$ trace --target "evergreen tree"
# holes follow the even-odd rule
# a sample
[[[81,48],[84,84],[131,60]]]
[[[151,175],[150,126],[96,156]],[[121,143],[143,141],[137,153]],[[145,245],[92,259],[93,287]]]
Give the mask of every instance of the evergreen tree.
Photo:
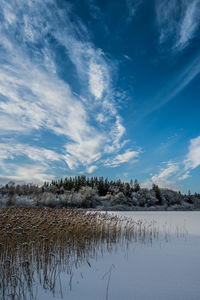
[[[140,190],[140,186],[137,179],[135,179],[133,187],[133,191],[136,192],[138,192]]]
[[[125,183],[124,190],[124,192],[125,196],[130,197],[131,197],[132,190],[129,183]]]
[[[192,204],[193,203],[192,198],[191,192],[192,191],[188,190],[188,194],[187,199],[188,199],[188,203]]]
[[[162,205],[162,197],[160,189],[158,186],[159,185],[153,184],[152,187],[152,189],[155,193],[155,195],[157,199],[158,200],[157,205]]]

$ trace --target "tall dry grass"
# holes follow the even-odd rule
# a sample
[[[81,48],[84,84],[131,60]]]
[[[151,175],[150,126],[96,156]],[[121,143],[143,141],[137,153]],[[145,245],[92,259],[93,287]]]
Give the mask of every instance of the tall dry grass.
[[[50,209],[52,208],[20,208],[12,207],[0,209],[0,299],[4,300],[9,299],[18,300],[35,299],[37,289],[34,284],[38,282],[42,287],[55,293],[56,287],[60,286],[59,292],[62,296],[62,288],[60,282],[60,274],[65,271],[69,276],[69,288],[72,288],[73,267],[78,267],[81,263],[85,262],[90,265],[90,259],[96,257],[97,253],[103,254],[106,251],[111,251],[121,243],[127,247],[129,242],[139,240],[143,243],[150,242],[159,235],[155,224],[146,224],[141,221],[135,222],[132,220],[95,212],[88,212],[84,210]]]

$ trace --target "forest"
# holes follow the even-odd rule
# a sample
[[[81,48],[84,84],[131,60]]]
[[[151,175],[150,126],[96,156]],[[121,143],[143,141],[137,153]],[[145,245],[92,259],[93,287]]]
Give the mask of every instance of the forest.
[[[159,186],[155,184],[152,185],[151,189],[143,188],[140,185],[137,179],[126,182],[122,182],[120,179],[115,181],[100,177],[94,177],[78,176],[76,177],[68,177],[64,179],[54,180],[50,182],[46,182],[41,186],[30,184],[16,184],[12,181],[5,185],[0,187],[0,207],[18,206],[27,207],[34,207],[41,206],[63,208],[81,208],[101,210],[196,210],[200,209],[200,194],[191,194],[190,190],[187,194],[182,194],[181,192],[168,189],[159,188]]]

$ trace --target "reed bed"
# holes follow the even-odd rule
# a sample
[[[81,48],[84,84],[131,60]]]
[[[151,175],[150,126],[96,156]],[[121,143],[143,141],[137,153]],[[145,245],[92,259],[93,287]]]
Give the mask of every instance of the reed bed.
[[[73,268],[77,268],[81,263],[87,263],[90,267],[90,258],[97,258],[97,252],[103,255],[104,251],[111,251],[120,245],[126,245],[128,248],[128,243],[134,241],[149,242],[158,237],[158,230],[153,222],[149,224],[125,218],[121,218],[104,213],[90,212],[83,210],[75,210],[43,208],[20,208],[12,207],[0,209],[0,299],[4,300],[11,299],[15,300],[36,299],[37,295],[37,288],[38,284],[44,288],[54,293],[59,285],[59,292],[62,296],[62,288],[60,282],[60,274],[65,271],[69,276],[69,288],[72,289],[72,284]]]

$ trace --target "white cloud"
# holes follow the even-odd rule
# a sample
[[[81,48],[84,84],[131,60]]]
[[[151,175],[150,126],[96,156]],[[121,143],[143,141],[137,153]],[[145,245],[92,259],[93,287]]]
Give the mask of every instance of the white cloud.
[[[21,183],[24,182],[29,183],[40,184],[44,182],[45,181],[51,181],[54,177],[53,175],[49,174],[49,172],[45,167],[28,164],[29,165],[17,166],[15,168],[15,172],[14,170],[13,175],[4,176],[0,176],[0,182],[3,182],[4,184],[7,182],[12,181]]]
[[[6,115],[2,115],[0,118],[0,135],[2,135],[7,131],[19,131],[17,132],[21,131],[25,131],[24,130],[23,124],[19,124],[18,120],[17,120],[14,118]]]
[[[121,148],[125,145],[126,141],[121,142],[121,140],[124,135],[126,131],[125,127],[122,125],[121,120],[119,116],[117,116],[116,119],[115,123],[112,129],[111,130],[110,137],[111,135],[111,143],[106,145],[105,147],[105,151],[106,153],[110,153],[115,152],[115,151],[120,149]]]
[[[66,4],[65,9],[61,10],[53,0],[18,1],[14,0],[10,2],[3,0],[0,3],[4,19],[0,29],[1,61],[0,84],[0,134],[14,137],[13,133],[25,135],[31,139],[33,131],[39,132],[45,130],[50,131],[55,135],[61,135],[64,141],[58,153],[54,151],[53,156],[47,149],[39,150],[20,145],[17,141],[13,141],[13,147],[16,151],[12,154],[15,158],[20,151],[30,159],[42,161],[46,155],[46,164],[53,158],[64,159],[70,169],[77,169],[81,166],[88,168],[103,157],[105,148],[109,147],[115,156],[124,146],[123,136],[126,132],[115,106],[114,94],[111,82],[112,66],[101,49],[97,49],[90,40],[87,30],[78,18],[74,17],[72,22],[70,5]],[[84,93],[79,97],[68,83],[59,77],[55,58],[56,50],[51,47],[49,36],[54,38],[58,46],[62,46],[65,52],[65,58],[70,60],[76,70],[79,84]],[[97,109],[99,113],[95,123],[91,122]],[[63,152],[63,158],[60,157],[59,152]],[[40,48],[36,47],[40,43]]]
[[[118,115],[114,105],[113,96],[113,90],[111,84],[111,79],[113,62],[109,61],[101,49],[96,49],[85,37],[82,37],[85,42],[76,39],[74,35],[68,30],[65,34],[61,34],[60,31],[56,31],[53,33],[55,38],[65,47],[68,54],[75,67],[80,81],[85,85],[86,81],[88,84],[88,89],[87,94],[89,94],[88,99],[87,99],[90,106],[94,105],[93,96],[97,100],[101,100],[99,104],[102,106],[97,108],[102,110],[107,119],[111,119],[116,117]],[[85,28],[84,33],[85,35]]]
[[[167,167],[162,167],[160,171],[149,179],[146,180],[143,184],[144,187],[149,187],[154,183],[158,185],[162,188],[166,188],[179,189],[179,187],[177,183],[177,181],[181,181],[186,179],[190,176],[190,172],[194,169],[200,166],[200,136],[190,140],[189,148],[187,154],[186,154],[184,159],[178,162],[173,162],[169,161],[166,166]]]
[[[89,87],[91,92],[95,97],[97,99],[101,99],[102,95],[103,95],[104,87],[106,84],[105,80],[104,82],[104,77],[102,67],[99,65],[95,63],[91,62],[89,66]]]
[[[55,176],[50,175],[48,171],[48,173],[45,173],[45,168],[40,166],[25,165],[17,167],[15,177],[14,175],[15,180],[20,180],[28,182],[35,182],[33,183],[39,182],[50,181]]]
[[[112,159],[107,159],[105,162],[105,166],[109,166],[116,167],[123,163],[129,162],[130,161],[134,159],[137,159],[140,153],[141,152],[137,151],[126,150],[123,154],[119,154],[115,157]]]
[[[101,123],[103,123],[105,120],[105,118],[103,114],[102,113],[98,113],[100,114],[97,114],[96,120]]]
[[[3,96],[9,100],[0,104],[0,109],[3,117],[8,116],[15,122],[17,128],[23,126],[24,130],[39,129],[44,126],[58,134],[66,135],[76,141],[81,141],[81,137],[83,133],[87,134],[90,130],[90,127],[86,119],[87,117],[85,109],[81,103],[72,94],[68,85],[62,81],[57,76],[46,73],[34,66],[31,62],[27,60],[27,67],[25,68],[20,67],[20,63],[22,63],[22,58],[18,56],[18,61],[15,65],[17,71],[13,74],[6,70],[2,70],[0,77],[0,91]],[[7,130],[6,126],[1,129],[5,129]]]
[[[99,136],[94,139],[90,139],[86,137],[84,140],[82,139],[81,143],[69,143],[65,146],[67,154],[65,156],[65,160],[67,163],[70,169],[75,169],[79,164],[86,165],[90,164],[100,159],[102,154],[101,155],[100,148],[101,150],[101,145],[104,141],[103,137]]]
[[[190,140],[189,150],[187,156],[186,154],[186,159],[184,160],[185,168],[186,170],[198,168],[196,167],[200,166],[200,136],[199,136],[195,138]]]
[[[176,182],[176,180],[172,179],[172,176],[176,174],[178,174],[177,173],[179,169],[179,165],[176,163],[168,162],[166,167],[161,169],[161,171],[157,174],[152,176],[151,179],[152,183],[157,184],[159,187],[164,188],[169,188],[178,189]]]
[[[181,168],[180,175],[178,178],[179,181],[184,180],[191,176],[190,174],[193,169],[195,169],[200,166],[200,136],[190,140],[189,149],[188,147],[188,152],[185,157],[185,158],[182,163],[183,167]]]
[[[53,151],[45,148],[34,147],[26,144],[20,144],[9,142],[11,143],[0,143],[0,169],[4,172],[4,176],[0,176],[0,181],[5,182],[11,181],[10,180],[18,182],[24,182],[41,183],[45,181],[48,181],[54,178],[54,175],[50,174],[51,173],[50,169],[50,163],[55,162],[64,161],[64,156]],[[20,161],[20,165],[15,163],[16,158],[20,158],[25,156],[31,160],[30,164],[25,163]]]
[[[187,179],[189,177],[190,177],[189,171],[186,171],[184,175],[183,173],[180,177],[176,178],[180,181]]]
[[[47,161],[58,161],[62,159],[62,155],[60,155],[54,151],[48,149],[35,147],[27,145],[28,144],[23,144],[9,143],[11,144],[0,143],[0,160],[9,158],[13,160],[15,156],[21,156],[25,155],[26,156],[30,159],[34,161],[38,161],[42,162]]]
[[[156,3],[157,20],[160,32],[160,42],[162,43],[170,41],[174,50],[181,50],[185,48],[189,43],[191,39],[195,37],[198,28],[200,23],[199,17],[200,11],[200,0],[158,0]]]
[[[88,171],[86,172],[90,174],[93,173],[97,168],[98,170],[98,167],[94,165],[89,167],[88,167],[86,171]]]
[[[179,49],[181,49],[185,47],[194,36],[196,31],[199,26],[200,20],[199,21],[200,11],[200,1],[198,0],[194,0],[189,2],[185,11],[185,14],[180,25],[179,39],[178,40],[176,45],[174,46],[177,47]]]

